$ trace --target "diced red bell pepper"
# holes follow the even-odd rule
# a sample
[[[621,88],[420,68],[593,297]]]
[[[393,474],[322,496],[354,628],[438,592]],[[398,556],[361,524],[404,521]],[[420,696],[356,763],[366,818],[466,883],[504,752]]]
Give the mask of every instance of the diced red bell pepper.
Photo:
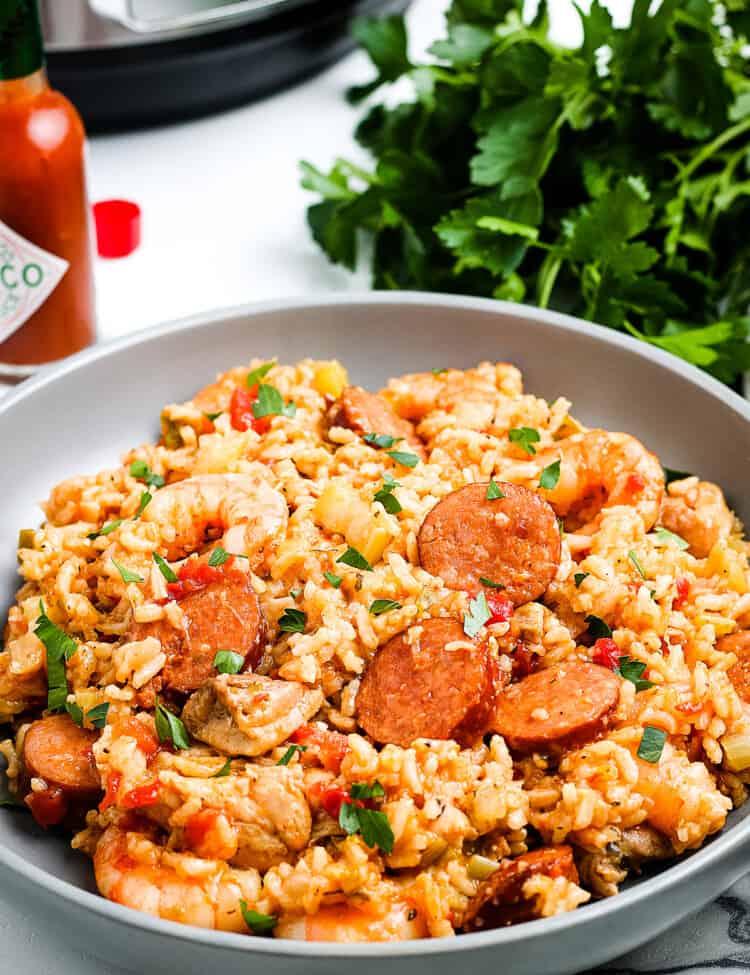
[[[341,733],[318,729],[309,725],[302,725],[288,738],[292,743],[306,745],[308,750],[300,754],[300,759],[304,765],[320,764],[327,770],[338,774],[349,746],[347,737]]]
[[[626,483],[627,491],[632,495],[640,494],[643,490],[646,484],[644,477],[638,473],[631,473],[628,477]]]
[[[122,774],[118,771],[109,772],[106,785],[105,795],[99,805],[99,811],[103,812],[116,803],[122,779]]]
[[[267,432],[270,427],[270,417],[255,418],[253,411],[253,406],[258,396],[258,383],[247,389],[239,387],[234,390],[230,403],[230,421],[233,428],[241,432],[252,429],[259,434]]]
[[[618,669],[621,654],[619,648],[614,640],[610,638],[601,638],[596,640],[593,648],[592,661],[596,664],[606,667],[614,671]]]
[[[514,605],[511,599],[499,592],[492,592],[487,597],[488,608],[492,614],[487,622],[488,625],[501,622],[508,622],[512,617],[514,609]]]
[[[119,804],[123,809],[135,809],[155,804],[158,798],[159,790],[159,783],[157,779],[153,781],[137,787],[127,792],[121,800]]]
[[[183,563],[178,572],[178,581],[173,583],[167,583],[166,588],[171,599],[179,600],[190,594],[203,589],[215,582],[222,581],[225,577],[226,570],[232,567],[234,559],[231,555],[221,566],[210,566],[207,561],[192,558]]]
[[[41,791],[31,791],[23,800],[30,810],[36,822],[45,829],[50,826],[59,824],[64,818],[68,809],[68,804],[63,790],[56,786],[51,786]]]
[[[516,646],[512,653],[513,668],[512,673],[514,678],[519,679],[533,673],[536,668],[539,658],[537,654],[535,654],[520,641]]]
[[[675,584],[676,594],[672,604],[674,609],[679,609],[684,605],[688,598],[690,587],[690,581],[685,577],[677,577]]]

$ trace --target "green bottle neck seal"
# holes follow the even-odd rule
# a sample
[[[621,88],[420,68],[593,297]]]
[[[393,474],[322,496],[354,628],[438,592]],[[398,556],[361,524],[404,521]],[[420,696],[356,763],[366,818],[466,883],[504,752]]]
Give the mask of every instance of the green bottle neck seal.
[[[0,81],[22,78],[32,74],[44,66],[44,57],[42,35],[37,4],[37,0],[0,0]]]

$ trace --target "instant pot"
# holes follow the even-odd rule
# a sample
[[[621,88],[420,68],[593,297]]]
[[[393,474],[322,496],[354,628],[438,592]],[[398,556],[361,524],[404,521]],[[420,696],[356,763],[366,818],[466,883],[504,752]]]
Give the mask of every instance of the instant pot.
[[[278,90],[318,72],[354,47],[349,28],[354,17],[402,12],[410,0],[144,0],[41,0],[50,81],[74,102],[91,132],[166,123],[228,108]]]

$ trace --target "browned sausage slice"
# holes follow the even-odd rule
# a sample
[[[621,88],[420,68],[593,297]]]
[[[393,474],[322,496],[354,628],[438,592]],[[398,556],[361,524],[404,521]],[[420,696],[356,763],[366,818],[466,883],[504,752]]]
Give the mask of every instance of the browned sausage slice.
[[[533,904],[523,897],[523,886],[526,880],[535,875],[540,874],[554,878],[562,876],[575,883],[579,881],[571,847],[567,846],[546,847],[521,855],[511,861],[504,861],[492,875],[482,883],[468,905],[458,926],[466,930],[489,929],[529,920],[536,916]]]
[[[384,434],[403,439],[416,454],[424,457],[424,445],[416,434],[412,422],[400,417],[385,400],[357,386],[348,386],[343,391],[339,399],[332,407],[330,417],[331,425],[347,427],[361,436],[370,433]]]
[[[593,739],[606,727],[610,713],[618,703],[621,679],[607,668],[581,660],[552,666],[536,672],[511,685],[498,696],[494,713],[490,720],[490,729],[501,734],[511,749],[523,752],[548,752],[582,744]]]
[[[216,674],[213,663],[217,650],[232,650],[245,658],[247,668],[254,668],[261,659],[265,635],[265,623],[257,596],[246,573],[233,569],[225,572],[223,579],[184,596],[178,601],[186,620],[185,630],[173,628],[167,620],[134,624],[129,633],[128,640],[140,640],[150,636],[159,639],[167,659],[163,669],[149,689],[155,692],[168,689],[181,693],[190,693]],[[143,707],[148,705],[148,694],[138,698]]]
[[[504,495],[503,499],[487,500],[488,483],[471,484],[450,493],[428,513],[419,531],[418,544],[421,564],[430,573],[441,577],[448,588],[471,592],[481,588],[480,576],[504,585],[506,593],[516,606],[536,599],[545,592],[557,570],[561,555],[560,533],[556,517],[549,503],[527,488],[500,481],[498,486]]]
[[[378,650],[369,664],[360,687],[356,703],[359,723],[376,742],[409,746],[416,738],[453,739],[470,744],[483,734],[496,697],[499,681],[497,664],[485,645],[478,644],[466,636],[460,623],[451,619],[429,619],[418,623],[394,637]]]
[[[94,795],[100,790],[100,779],[91,748],[98,737],[98,732],[78,727],[67,714],[57,714],[45,717],[32,723],[26,733],[23,744],[23,762],[29,776],[44,779],[49,785],[59,787],[68,797]]]
[[[730,668],[727,674],[737,693],[743,701],[750,703],[750,629],[731,634],[720,639],[717,643],[717,650],[734,653],[738,658],[737,662]]]

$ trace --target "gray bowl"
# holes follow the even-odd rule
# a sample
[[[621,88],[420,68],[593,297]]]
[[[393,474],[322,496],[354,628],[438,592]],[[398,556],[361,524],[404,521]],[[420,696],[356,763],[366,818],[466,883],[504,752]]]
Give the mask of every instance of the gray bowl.
[[[221,370],[255,356],[293,361],[306,356],[340,358],[355,382],[375,389],[391,375],[445,366],[467,367],[482,359],[509,360],[523,368],[527,389],[550,399],[563,394],[574,401],[574,414],[587,424],[625,430],[641,438],[670,467],[693,471],[721,484],[739,515],[750,521],[746,486],[750,441],[750,405],[711,378],[663,352],[613,332],[567,317],[526,307],[477,299],[401,293],[291,300],[216,312],[157,327],[77,355],[26,383],[0,405],[0,431],[5,481],[0,508],[0,606],[10,605],[17,583],[15,553],[18,528],[39,524],[38,503],[61,478],[110,466],[126,448],[157,436],[161,405],[188,397]],[[629,883],[617,897],[556,917],[504,929],[440,940],[348,946],[245,937],[176,925],[110,903],[94,892],[90,863],[60,840],[44,835],[26,815],[0,809],[0,856],[4,886],[49,935],[50,928],[82,949],[127,968],[181,975],[214,971],[227,975],[252,972],[382,975],[384,962],[392,975],[454,972],[460,964],[478,975],[499,969],[519,975],[561,975],[603,963],[645,942],[719,894],[750,868],[750,821],[742,808],[730,815],[726,828],[701,849],[655,875]]]

